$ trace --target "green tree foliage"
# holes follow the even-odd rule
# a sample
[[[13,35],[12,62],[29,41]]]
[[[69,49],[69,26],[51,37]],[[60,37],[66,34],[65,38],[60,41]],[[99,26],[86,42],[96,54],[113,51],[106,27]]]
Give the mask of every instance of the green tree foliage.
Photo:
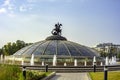
[[[1,48],[0,50],[0,54],[3,54],[3,50]]]
[[[104,49],[100,51],[99,52],[101,57],[106,57],[107,55],[110,59],[112,56],[117,56],[118,52],[117,53],[117,48],[115,47],[111,47],[110,46],[109,51],[105,51],[105,49]]]
[[[17,66],[13,65],[4,65],[0,64],[0,72],[1,70],[0,75],[0,80],[18,80],[19,78],[20,73],[22,73],[21,69]]]
[[[3,46],[1,50],[0,48],[0,54],[8,55],[12,55],[13,54],[17,51],[24,47],[32,44],[33,43],[25,43],[24,41],[18,40],[16,42],[12,43],[10,42]]]
[[[119,59],[120,62],[120,50],[117,56]]]
[[[108,52],[107,54],[105,51],[101,51],[99,52],[101,57],[105,57],[108,56]]]
[[[113,47],[112,46],[108,54],[109,58],[111,58],[113,56],[117,56],[117,48]]]

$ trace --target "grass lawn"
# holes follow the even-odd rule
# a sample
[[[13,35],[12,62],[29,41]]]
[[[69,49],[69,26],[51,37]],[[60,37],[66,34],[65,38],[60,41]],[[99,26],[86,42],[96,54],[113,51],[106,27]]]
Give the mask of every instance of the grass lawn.
[[[6,65],[0,64],[0,80],[25,80],[23,76],[22,70],[17,66],[15,65]],[[27,70],[26,73],[26,80],[40,80],[45,77],[47,76],[51,73],[53,72],[43,72],[32,70]]]
[[[93,73],[95,72],[91,72],[89,73],[92,80],[104,80],[104,72],[99,72]],[[115,71],[117,72],[113,71],[115,72],[108,72],[108,80],[120,80],[120,71]]]
[[[120,60],[119,62],[116,63],[120,64]]]

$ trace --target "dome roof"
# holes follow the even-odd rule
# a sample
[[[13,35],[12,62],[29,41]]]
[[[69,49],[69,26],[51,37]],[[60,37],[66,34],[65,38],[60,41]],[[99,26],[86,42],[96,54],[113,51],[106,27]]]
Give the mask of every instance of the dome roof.
[[[43,57],[47,56],[48,57],[54,57],[52,56],[56,54],[57,56],[58,57],[89,57],[93,58],[91,57],[95,56],[99,57],[99,54],[94,50],[88,47],[78,44],[74,42],[69,41],[68,42],[66,38],[60,35],[60,31],[59,33],[60,30],[57,31],[57,29],[55,33],[55,31],[52,31],[52,33],[53,35],[46,38],[46,40],[40,41],[28,46],[23,48],[15,53],[14,56],[31,56],[33,54],[36,56]]]
[[[35,43],[20,50],[13,55],[29,56],[31,56],[31,54],[34,54],[36,56],[47,56],[51,57],[50,56],[55,54],[59,57],[60,56],[66,57],[64,56],[71,57],[88,57],[99,56],[97,52],[96,52],[92,49],[88,47],[75,43],[76,42],[67,41],[66,38],[62,37],[61,36],[60,40],[58,40],[58,36],[51,36],[49,37],[45,40],[38,42]],[[63,40],[64,39],[66,40]]]
[[[47,40],[68,40],[64,37],[59,35],[53,35],[55,36],[50,36],[45,39]]]

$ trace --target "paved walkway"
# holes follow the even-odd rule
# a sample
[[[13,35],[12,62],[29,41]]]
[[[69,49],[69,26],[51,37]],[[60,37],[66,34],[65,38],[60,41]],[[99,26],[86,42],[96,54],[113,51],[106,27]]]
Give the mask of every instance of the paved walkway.
[[[88,75],[87,77],[87,73],[56,73],[56,76],[51,79],[52,80],[89,80]]]

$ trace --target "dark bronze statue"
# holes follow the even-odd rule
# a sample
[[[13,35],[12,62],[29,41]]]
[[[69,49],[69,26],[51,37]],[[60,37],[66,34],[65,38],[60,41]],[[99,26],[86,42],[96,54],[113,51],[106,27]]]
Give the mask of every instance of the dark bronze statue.
[[[51,33],[54,35],[61,35],[61,31],[63,31],[59,28],[61,28],[62,24],[58,23],[56,25],[55,23],[55,28],[53,29]]]

